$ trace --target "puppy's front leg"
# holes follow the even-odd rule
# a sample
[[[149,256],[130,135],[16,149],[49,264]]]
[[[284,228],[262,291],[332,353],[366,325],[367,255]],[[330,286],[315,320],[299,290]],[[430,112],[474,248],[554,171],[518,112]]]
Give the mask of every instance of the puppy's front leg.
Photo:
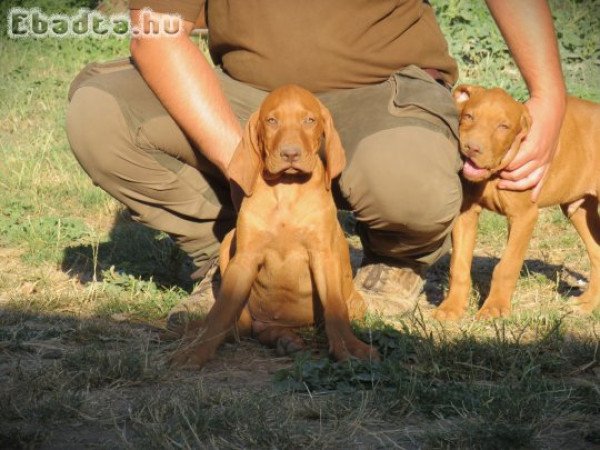
[[[509,235],[506,249],[500,261],[494,270],[489,295],[475,318],[482,319],[508,316],[511,311],[511,298],[515,288],[528,246],[538,215],[538,208],[533,204],[528,209],[507,215],[509,223]]]
[[[473,253],[476,241],[478,219],[482,208],[476,204],[472,204],[457,217],[456,222],[452,231],[452,249],[450,267],[450,282],[449,291],[446,297],[433,314],[434,318],[438,320],[455,320],[460,318],[464,313],[468,304],[468,298],[471,287],[471,269],[473,257]]]
[[[229,263],[223,277],[217,300],[209,312],[204,322],[205,328],[196,336],[188,336],[193,340],[181,350],[175,354],[171,361],[174,365],[186,367],[201,368],[215,353],[235,323],[247,301],[251,287],[256,278],[260,262],[258,258],[251,255],[236,254]]]
[[[345,360],[351,357],[367,360],[379,361],[380,357],[378,351],[357,338],[351,329],[347,305],[342,293],[342,275],[338,257],[334,258],[331,251],[312,251],[310,255],[310,268],[323,309],[326,332],[329,343],[329,351],[335,360]]]

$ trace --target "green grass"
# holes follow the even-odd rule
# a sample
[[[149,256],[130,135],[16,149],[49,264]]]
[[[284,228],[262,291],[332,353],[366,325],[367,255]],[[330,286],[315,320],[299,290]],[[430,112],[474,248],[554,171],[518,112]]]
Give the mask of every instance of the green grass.
[[[457,59],[460,70],[460,82],[502,87],[521,100],[527,99],[526,87],[495,24],[491,19],[488,11],[481,3],[467,0],[432,1],[437,13],[439,22],[448,40],[451,54]],[[565,78],[569,92],[573,95],[579,96],[595,101],[600,101],[600,80],[597,75],[600,62],[600,49],[598,45],[600,25],[600,14],[596,13],[597,5],[595,0],[575,0],[571,1],[549,0],[555,21]]]
[[[447,288],[447,257],[429,273],[427,290],[416,313],[385,324],[373,319],[356,326],[362,338],[375,344],[385,357],[381,364],[335,363],[323,356],[323,337],[316,333],[306,334],[321,350],[283,359],[252,341],[226,345],[202,373],[168,370],[165,360],[175,344],[164,342],[158,329],[172,306],[187,295],[191,287],[186,259],[169,238],[133,223],[119,205],[91,183],[71,154],[65,134],[66,97],[71,80],[86,63],[128,55],[127,40],[9,40],[3,35],[0,39],[0,190],[0,335],[0,448],[72,447],[137,448],[301,448],[592,448],[600,443],[600,312],[588,318],[571,315],[569,304],[588,274],[589,263],[576,233],[557,208],[542,212],[516,291],[513,316],[505,320],[477,322],[471,316],[458,323],[441,325],[430,318],[429,301],[439,301]],[[482,1],[452,0],[433,2],[453,53],[460,65],[461,82],[503,86],[520,99],[526,98],[526,89]],[[559,34],[564,71],[570,93],[600,102],[600,19],[593,0],[552,1],[552,6]],[[506,240],[505,219],[485,212],[481,220],[474,267],[470,314],[489,288],[489,278]],[[39,6],[47,12],[68,11],[91,4],[85,0],[2,1],[0,9],[3,18],[9,6]],[[353,218],[342,214],[342,220],[350,226]]]

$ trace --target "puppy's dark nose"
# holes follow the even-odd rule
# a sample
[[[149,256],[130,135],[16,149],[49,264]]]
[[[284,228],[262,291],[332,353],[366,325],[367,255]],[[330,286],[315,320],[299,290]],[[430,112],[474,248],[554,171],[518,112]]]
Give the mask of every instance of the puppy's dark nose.
[[[301,154],[300,148],[295,146],[285,146],[281,148],[280,153],[281,158],[285,161],[288,162],[292,163],[298,161],[300,157],[300,152]]]
[[[478,144],[474,143],[465,143],[465,148],[469,155],[474,156],[482,153],[481,148]]]

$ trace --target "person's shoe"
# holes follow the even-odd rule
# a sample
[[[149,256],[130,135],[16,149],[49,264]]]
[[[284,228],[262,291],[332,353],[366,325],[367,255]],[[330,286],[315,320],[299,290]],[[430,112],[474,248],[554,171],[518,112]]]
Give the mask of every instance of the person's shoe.
[[[414,309],[424,285],[423,270],[416,267],[394,265],[365,256],[354,278],[354,285],[366,302],[368,312],[387,317],[403,314]]]
[[[214,304],[215,300],[220,284],[221,278],[217,259],[212,259],[190,276],[194,280],[202,279],[193,290],[189,297],[181,301],[171,309],[167,317],[166,326],[167,330],[177,332],[183,332],[186,328],[190,321],[204,317],[210,310]]]

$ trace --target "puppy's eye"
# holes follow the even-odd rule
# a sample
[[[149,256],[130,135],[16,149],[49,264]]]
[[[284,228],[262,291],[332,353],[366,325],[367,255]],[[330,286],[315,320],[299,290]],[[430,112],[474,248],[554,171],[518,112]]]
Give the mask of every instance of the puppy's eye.
[[[304,124],[309,125],[314,124],[316,121],[314,117],[306,117],[303,121]]]
[[[273,125],[274,126],[278,124],[278,122],[276,118],[272,117],[268,117],[266,120],[266,121],[269,125]]]
[[[473,116],[471,113],[465,113],[462,115],[462,119],[465,120],[472,121],[474,117]]]
[[[510,129],[510,126],[508,124],[502,123],[498,125],[498,129],[505,131]]]

